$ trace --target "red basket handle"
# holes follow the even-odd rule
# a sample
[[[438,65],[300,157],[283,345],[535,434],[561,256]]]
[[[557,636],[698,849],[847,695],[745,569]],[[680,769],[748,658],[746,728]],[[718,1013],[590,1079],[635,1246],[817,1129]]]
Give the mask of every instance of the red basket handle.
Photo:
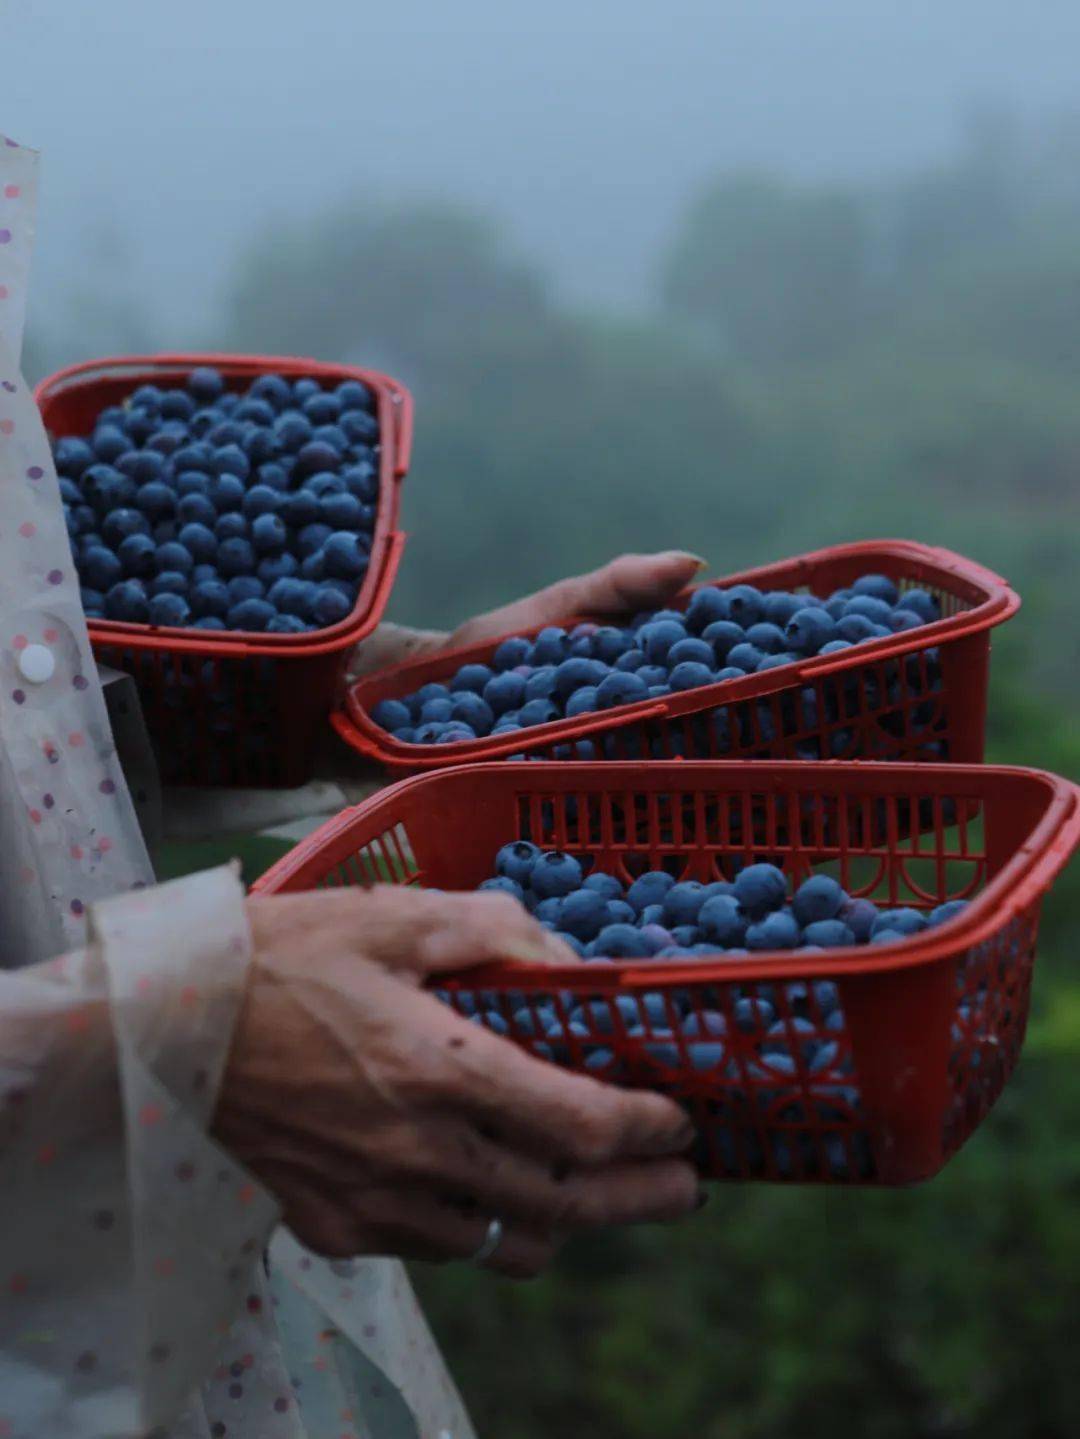
[[[394,406],[395,435],[394,475],[399,481],[404,478],[410,467],[412,453],[414,429],[414,405],[410,392],[392,381],[391,386],[392,401]]]

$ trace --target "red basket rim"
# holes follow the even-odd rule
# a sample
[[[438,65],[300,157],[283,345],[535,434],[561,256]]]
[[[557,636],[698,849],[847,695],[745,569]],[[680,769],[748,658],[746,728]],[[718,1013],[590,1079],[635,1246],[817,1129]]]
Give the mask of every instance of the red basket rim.
[[[205,657],[238,658],[261,655],[292,659],[310,658],[346,650],[370,634],[380,620],[399,566],[406,535],[396,528],[398,506],[397,489],[409,468],[413,430],[413,401],[408,389],[392,377],[366,368],[293,356],[251,355],[211,352],[187,352],[119,356],[87,360],[62,368],[40,381],[33,393],[40,410],[53,397],[103,378],[128,378],[133,385],[167,374],[183,375],[200,365],[212,366],[234,376],[255,376],[273,369],[297,378],[305,376],[359,380],[375,392],[380,426],[380,494],[368,571],[349,617],[319,631],[296,635],[235,631],[209,631],[106,620],[87,620],[91,640],[132,649],[171,650]]]
[[[1038,782],[1046,791],[1046,808],[1027,838],[961,914],[933,930],[892,945],[875,946],[871,956],[864,946],[828,949],[797,959],[792,951],[761,952],[745,959],[706,959],[678,966],[669,961],[621,961],[588,968],[590,987],[602,990],[707,981],[755,982],[902,970],[928,964],[989,938],[1047,889],[1080,842],[1080,785],[1041,769],[1013,766],[834,761],[819,762],[694,760],[690,761],[501,763],[450,767],[401,779],[357,806],[349,807],[314,831],[252,883],[251,894],[281,893],[291,879],[333,842],[386,809],[389,824],[399,796],[413,788],[439,784],[451,776],[499,774],[508,786],[526,790],[551,788],[551,775],[560,773],[598,780],[604,789],[640,785],[643,777],[667,775],[682,789],[733,776],[737,787],[759,785],[768,777],[778,777],[798,788],[815,786],[826,776],[861,788],[868,778],[880,794],[891,793],[894,780],[910,781],[915,792],[945,792],[965,784],[983,792],[1018,779]],[[457,978],[471,987],[510,983],[530,989],[580,981],[582,966],[548,967],[505,962],[481,966]],[[440,975],[439,984],[453,982],[453,977]]]
[[[1002,624],[1019,610],[1021,599],[1003,578],[975,562],[946,549],[904,539],[881,539],[836,545],[762,565],[687,588],[680,600],[699,589],[768,580],[777,572],[797,565],[804,576],[793,583],[809,582],[820,565],[855,557],[870,563],[888,558],[917,562],[936,571],[942,580],[958,581],[982,596],[970,609],[920,627],[864,643],[840,655],[817,656],[763,672],[574,719],[564,718],[502,736],[455,741],[446,745],[423,745],[398,741],[371,720],[367,707],[401,688],[407,692],[408,677],[437,664],[448,673],[482,653],[491,653],[501,640],[523,631],[513,630],[476,645],[455,648],[409,661],[360,680],[347,687],[343,704],[330,715],[338,736],[361,754],[396,768],[482,760],[575,739],[619,725],[695,712],[717,702],[734,703],[758,698],[793,684],[805,684],[865,663],[878,662],[967,636]],[[589,616],[570,616],[564,622],[569,625]]]

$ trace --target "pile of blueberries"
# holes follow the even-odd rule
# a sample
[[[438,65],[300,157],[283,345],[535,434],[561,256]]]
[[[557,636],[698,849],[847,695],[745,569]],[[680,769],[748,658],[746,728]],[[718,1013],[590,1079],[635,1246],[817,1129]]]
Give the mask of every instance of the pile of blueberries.
[[[401,743],[442,744],[517,731],[743,677],[816,656],[837,653],[874,639],[917,628],[940,618],[939,601],[928,592],[917,588],[903,591],[887,576],[868,574],[823,600],[807,593],[765,592],[746,584],[724,589],[707,585],[694,592],[685,613],[668,609],[641,615],[624,627],[583,623],[570,630],[551,625],[532,638],[514,636],[497,645],[489,664],[472,663],[462,666],[447,684],[429,683],[402,699],[383,699],[372,711],[372,719]]]
[[[218,369],[196,368],[181,388],[140,385],[124,403],[101,411],[89,438],[59,437],[52,447],[87,616],[152,625],[292,634],[332,626],[351,614],[368,565],[378,497],[379,434],[373,393],[353,378],[327,388],[310,376],[293,381],[274,373],[260,374],[243,394],[229,391]]]
[[[558,1063],[582,1062],[588,1071],[612,1080],[622,1076],[624,1065],[610,1041],[617,1032],[640,1041],[637,1051],[663,1081],[664,1071],[691,1070],[728,1081],[714,1103],[710,1143],[702,1137],[702,1160],[715,1163],[718,1153],[730,1173],[767,1170],[761,1133],[747,1126],[747,1085],[771,1101],[804,1078],[820,1120],[835,1133],[766,1133],[774,1168],[786,1178],[818,1171],[822,1164],[837,1178],[868,1175],[869,1150],[864,1133],[840,1134],[858,1119],[860,1101],[842,1039],[846,1027],[837,984],[824,979],[779,985],[762,982],[590,997],[572,993],[442,991],[440,996],[478,1024],[500,1034],[531,1039],[534,1053]],[[731,881],[678,880],[664,871],[647,871],[625,887],[616,876],[596,869],[586,873],[576,857],[519,840],[504,846],[496,855],[496,874],[478,887],[511,894],[586,961],[739,958],[758,951],[798,950],[803,953],[842,946],[895,943],[952,919],[966,909],[967,901],[949,900],[926,914],[910,908],[880,909],[868,899],[852,897],[830,876],[816,873],[789,895],[785,873],[770,863],[746,864]],[[783,1111],[786,1120],[807,1116],[794,1100]]]

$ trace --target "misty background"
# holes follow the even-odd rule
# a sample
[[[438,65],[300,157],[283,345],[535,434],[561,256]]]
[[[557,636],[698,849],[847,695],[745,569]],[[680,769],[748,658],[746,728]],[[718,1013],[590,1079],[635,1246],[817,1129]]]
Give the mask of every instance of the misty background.
[[[404,494],[410,540],[390,615],[440,625],[624,549],[681,544],[705,554],[718,575],[834,541],[895,534],[953,547],[1007,576],[1025,597],[1022,615],[995,636],[989,754],[1080,776],[1080,641],[1076,597],[1080,548],[1080,8],[1066,2],[761,0],[752,5],[509,3],[188,2],[181,11],[123,0],[0,3],[4,130],[45,153],[26,363],[32,377],[95,354],[196,347],[307,354],[389,369],[417,396],[417,446]],[[830,1439],[839,1426],[864,1439],[1066,1439],[1080,1414],[1080,1075],[1080,884],[1073,869],[1047,907],[1029,1042],[1019,1072],[987,1124],[937,1181],[907,1193],[724,1186],[693,1225],[580,1241],[542,1282],[513,1288],[456,1268],[416,1276],[484,1435],[528,1439],[580,1432],[603,1439]]]

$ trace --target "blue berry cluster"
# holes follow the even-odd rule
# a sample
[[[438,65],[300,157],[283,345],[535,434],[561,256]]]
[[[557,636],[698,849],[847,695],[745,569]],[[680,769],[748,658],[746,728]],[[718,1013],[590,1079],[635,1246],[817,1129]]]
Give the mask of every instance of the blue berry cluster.
[[[291,634],[332,626],[350,615],[368,566],[378,498],[379,432],[373,393],[356,379],[325,387],[310,376],[292,381],[279,374],[263,373],[242,393],[230,391],[220,371],[203,366],[176,389],[143,384],[124,402],[101,411],[89,438],[61,437],[53,445],[65,516],[88,617],[165,626]]]
[[[402,743],[439,744],[503,734],[736,679],[818,655],[838,653],[871,640],[922,626],[941,617],[938,599],[920,588],[903,591],[884,575],[866,575],[822,600],[807,593],[763,592],[747,584],[725,589],[707,586],[695,591],[685,611],[663,610],[641,615],[624,627],[583,623],[568,631],[553,625],[532,638],[517,636],[506,639],[493,651],[490,664],[472,663],[462,666],[447,684],[431,682],[404,698],[383,700],[373,708],[372,719]]]
[[[725,1081],[711,1102],[712,1121],[701,1134],[699,1160],[732,1173],[776,1171],[783,1178],[825,1172],[837,1178],[868,1177],[870,1156],[865,1134],[850,1130],[860,1119],[860,1098],[844,1042],[846,1025],[836,983],[822,979],[806,982],[693,985],[617,996],[558,993],[441,992],[464,1014],[494,1032],[528,1040],[534,1053],[560,1064],[576,1063],[605,1079],[627,1078],[628,1051],[616,1055],[614,1036],[639,1041],[632,1053],[659,1084],[690,1073]],[[520,841],[503,846],[496,858],[496,874],[479,888],[510,893],[588,962],[746,956],[754,951],[783,950],[817,951],[842,946],[894,943],[954,918],[966,908],[966,900],[947,901],[927,914],[908,908],[880,909],[867,899],[851,897],[832,877],[814,874],[789,895],[786,876],[770,863],[747,864],[731,881],[704,883],[650,870],[626,885],[613,875],[584,867],[571,855]],[[750,1093],[787,1097],[782,1118],[789,1122],[807,1121],[806,1101],[815,1108],[812,1131],[762,1132],[746,1099]],[[791,1098],[793,1084],[806,1092],[802,1098]]]

